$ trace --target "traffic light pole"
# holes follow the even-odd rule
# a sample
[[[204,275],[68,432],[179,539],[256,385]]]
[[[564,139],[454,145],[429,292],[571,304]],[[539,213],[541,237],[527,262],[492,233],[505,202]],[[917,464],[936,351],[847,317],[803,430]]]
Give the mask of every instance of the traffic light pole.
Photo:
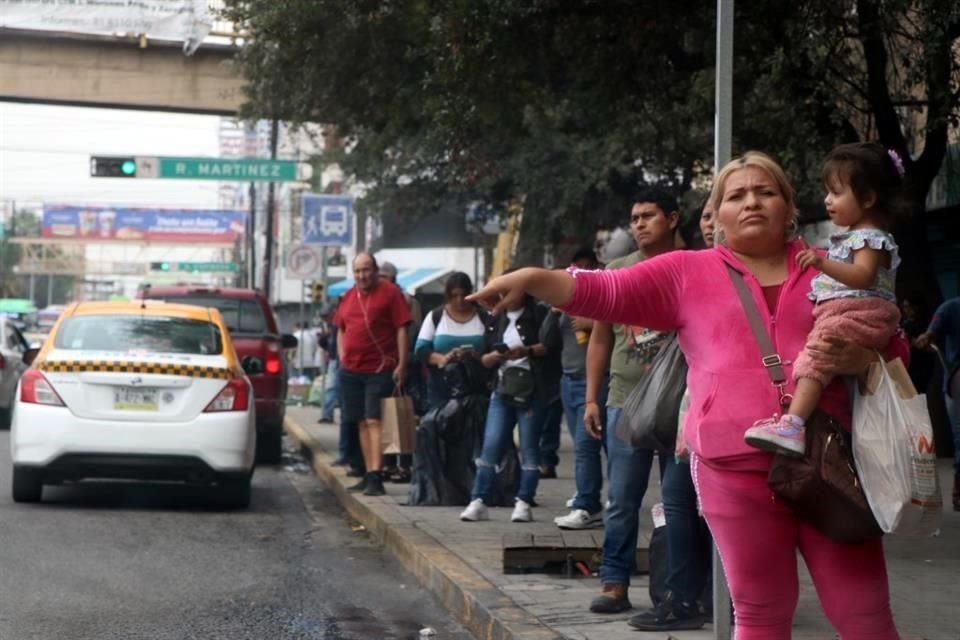
[[[265,236],[264,275],[263,292],[268,303],[272,303],[271,294],[271,288],[273,276],[273,253],[275,238],[274,239],[275,182],[268,182],[268,189]],[[273,118],[271,123],[270,138],[270,160],[276,160],[277,154],[279,119]]]

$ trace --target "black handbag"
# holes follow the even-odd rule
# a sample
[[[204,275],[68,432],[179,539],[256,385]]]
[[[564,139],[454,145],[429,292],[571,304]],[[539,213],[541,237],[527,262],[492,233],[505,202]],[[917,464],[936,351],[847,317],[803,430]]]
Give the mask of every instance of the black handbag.
[[[522,409],[528,408],[532,403],[535,386],[535,380],[531,369],[520,367],[508,367],[502,370],[497,390],[503,401],[510,406]]]
[[[626,399],[617,428],[617,437],[637,448],[671,452],[675,451],[678,428],[678,420],[680,405],[686,388],[687,364],[674,333],[661,348],[644,377],[633,389]]]
[[[848,543],[860,543],[883,535],[870,508],[856,472],[852,452],[846,433],[833,418],[818,410],[806,423],[805,436],[805,455],[801,458],[775,454],[767,478],[768,485],[778,498],[791,506],[798,517],[810,523],[821,533],[837,542]],[[739,272],[727,264],[729,275],[740,299],[752,331],[761,352],[763,363],[773,383],[780,391],[780,401],[784,409],[789,404],[785,391],[786,376],[780,356],[776,352],[747,286]]]

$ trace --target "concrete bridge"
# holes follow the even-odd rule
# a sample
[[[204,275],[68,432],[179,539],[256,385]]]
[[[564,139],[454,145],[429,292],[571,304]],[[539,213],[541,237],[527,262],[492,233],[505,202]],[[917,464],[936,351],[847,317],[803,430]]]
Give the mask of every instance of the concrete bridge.
[[[191,56],[184,56],[181,43],[75,34],[0,29],[0,100],[96,107],[123,108],[223,115],[235,115],[243,100],[243,80],[232,59],[238,47],[228,44],[204,44]]]

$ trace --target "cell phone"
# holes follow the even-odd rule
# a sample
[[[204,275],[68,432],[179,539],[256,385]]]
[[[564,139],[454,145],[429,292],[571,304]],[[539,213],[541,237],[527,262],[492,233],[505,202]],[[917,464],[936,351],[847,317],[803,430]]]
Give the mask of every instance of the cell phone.
[[[502,343],[497,343],[492,346],[493,350],[497,352],[503,354],[510,350],[507,344],[500,342]]]

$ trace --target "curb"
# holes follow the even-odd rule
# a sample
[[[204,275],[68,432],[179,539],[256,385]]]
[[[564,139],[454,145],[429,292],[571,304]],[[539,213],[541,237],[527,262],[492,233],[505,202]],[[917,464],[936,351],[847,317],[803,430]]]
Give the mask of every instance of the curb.
[[[335,496],[347,513],[381,541],[390,552],[479,640],[561,640],[562,637],[516,603],[433,537],[407,521],[392,522],[365,500],[347,491],[340,474],[331,465],[332,458],[325,448],[291,417],[287,416],[284,421],[284,429],[308,457],[315,475]]]

